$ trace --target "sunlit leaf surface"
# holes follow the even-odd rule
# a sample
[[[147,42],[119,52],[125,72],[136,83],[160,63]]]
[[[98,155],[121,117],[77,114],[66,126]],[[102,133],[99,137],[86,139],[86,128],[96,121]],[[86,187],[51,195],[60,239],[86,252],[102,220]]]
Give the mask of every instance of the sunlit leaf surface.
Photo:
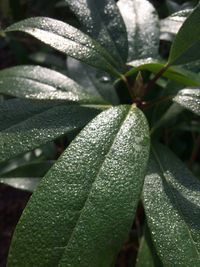
[[[159,20],[155,10],[153,6],[149,1],[145,0],[119,0],[117,4],[119,8],[126,25],[128,37],[129,52],[128,57],[128,61],[135,59],[150,57],[158,57],[159,35],[160,35],[159,28]]]
[[[149,168],[144,185],[144,204],[148,222],[156,248],[164,266],[193,266],[198,267],[200,264],[200,223],[199,219],[200,215],[200,183],[184,165],[169,149],[162,145],[156,144],[153,148],[149,164]]]
[[[62,267],[67,266],[86,267],[90,266],[101,267],[111,266],[122,244],[126,239],[134,217],[141,192],[149,151],[149,136],[147,122],[142,112],[135,107],[126,105],[112,108],[102,113],[83,129],[44,178],[37,188],[24,212],[13,239],[10,253],[8,266],[39,266],[58,266]]]

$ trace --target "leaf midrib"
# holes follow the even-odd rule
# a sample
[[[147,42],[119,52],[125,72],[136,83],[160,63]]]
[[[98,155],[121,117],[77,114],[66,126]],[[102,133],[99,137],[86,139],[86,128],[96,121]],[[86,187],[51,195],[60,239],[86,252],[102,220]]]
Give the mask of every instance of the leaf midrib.
[[[94,180],[91,185],[88,195],[85,201],[84,202],[83,207],[80,211],[79,216],[70,236],[67,242],[66,246],[63,246],[64,249],[63,250],[62,256],[60,258],[58,264],[57,262],[57,266],[59,266],[60,262],[64,256],[65,251],[66,251],[68,246],[73,238],[73,236],[75,232],[76,228],[78,225],[80,221],[81,217],[82,214],[88,201],[92,191],[92,189],[101,171],[102,167],[104,164],[107,158],[107,156],[111,150],[115,142],[122,127],[124,123],[127,118],[132,107],[131,105],[129,109],[127,112],[127,113],[122,120],[118,128],[118,130],[107,152],[104,157],[104,159],[100,165]]]
[[[30,117],[23,120],[7,128],[6,128],[1,131],[0,130],[0,135],[3,131],[4,132],[11,130],[12,130],[12,128],[19,126],[22,124],[26,123],[26,121],[33,119],[38,116],[42,115],[42,114],[50,111],[57,107],[67,107],[61,104],[57,104],[59,105],[56,105],[50,108],[48,108],[44,110],[34,114],[35,115],[31,116]],[[77,105],[75,105],[69,105],[69,107],[73,107]]]
[[[34,115],[22,120],[23,121],[21,121],[17,123],[12,125],[12,126],[5,128],[1,130],[0,129],[0,133],[11,129],[14,127],[19,126],[21,124],[22,124],[31,119],[35,119],[33,118],[36,117],[52,110],[57,107],[66,107],[66,105],[64,105],[60,103],[59,103],[56,105],[41,111],[35,112]],[[85,104],[81,105],[76,105],[71,104],[67,105],[67,107],[78,107],[95,108],[99,108],[103,107],[101,108],[106,109],[113,107],[112,106],[106,105],[91,105],[93,104],[89,105],[90,104],[84,105]]]
[[[173,64],[177,65],[176,64],[178,65],[185,64],[183,63],[180,64],[179,62],[178,64],[175,62],[177,61],[182,57],[184,57],[185,53],[186,55],[191,48],[192,50],[192,47],[196,45],[196,43],[200,42],[200,38],[196,40],[191,44],[192,45],[186,47],[183,51],[182,53],[177,56],[171,61],[171,54],[169,60],[169,62],[168,60],[169,65],[173,65]],[[196,60],[191,60],[194,61]],[[172,48],[173,50],[173,47]]]
[[[113,48],[114,46],[116,53],[117,51],[118,58],[118,60],[119,58],[122,63],[123,61],[120,55],[115,42],[111,35],[110,34],[104,22],[104,20],[102,16],[101,17],[101,12],[99,12],[98,13],[97,8],[95,4],[96,13],[99,18],[100,22],[103,26],[103,27],[107,33],[107,36],[108,34],[110,40],[111,40],[112,45],[113,43]],[[95,0],[97,1],[99,0]]]
[[[107,64],[108,64],[110,68],[114,68],[115,70],[116,65],[116,61],[114,60],[112,56],[111,57],[104,48],[89,36],[81,32],[81,34],[84,34],[86,38],[88,38],[94,45],[94,47],[91,46],[91,44],[88,44],[83,43],[78,39],[71,38],[70,35],[64,36],[52,31],[52,32],[38,27],[34,27],[38,30],[49,33],[50,34],[61,37],[62,38],[70,41],[81,46],[91,50],[95,53],[93,54],[98,54],[103,61]],[[22,31],[26,32],[34,36],[33,28],[31,27],[27,27],[24,29],[20,29],[20,31]],[[15,31],[19,31],[18,29],[15,29]],[[39,40],[43,42],[45,41]],[[76,29],[77,31],[79,30],[77,29]],[[50,43],[49,45],[51,46]],[[8,29],[7,31],[9,31]],[[14,31],[13,29],[12,31]],[[92,54],[91,52],[90,54]],[[115,61],[115,65],[114,63]]]
[[[187,224],[183,218],[183,214],[181,210],[178,202],[173,192],[170,187],[170,186],[168,187],[171,192],[172,197],[173,195],[174,203],[176,203],[177,208],[179,215],[182,215],[181,218],[184,224],[185,225],[191,240],[197,255],[200,261],[200,254],[197,248],[196,249],[195,241],[194,241],[191,233],[189,228]],[[169,184],[170,184],[170,182],[166,175],[165,176],[165,172],[161,162],[159,159],[159,157],[156,151],[156,150],[152,144],[152,149],[155,159],[156,160],[159,167],[161,171],[161,174],[165,181]]]
[[[66,89],[65,91],[63,88],[59,87],[55,87],[52,85],[48,83],[45,83],[45,82],[38,79],[34,78],[27,77],[22,75],[18,76],[14,75],[6,75],[2,77],[1,78],[1,74],[0,77],[2,80],[5,79],[9,79],[24,80],[22,79],[26,80],[36,82],[39,84],[47,86],[50,88],[52,88],[51,90],[52,92],[61,91],[59,92],[71,93],[75,94],[75,93]],[[84,92],[82,92],[80,93],[84,95]],[[80,88],[81,90],[81,86],[79,86]],[[76,93],[78,94],[77,91]],[[76,89],[78,89],[77,87]],[[53,88],[53,91],[52,90]]]

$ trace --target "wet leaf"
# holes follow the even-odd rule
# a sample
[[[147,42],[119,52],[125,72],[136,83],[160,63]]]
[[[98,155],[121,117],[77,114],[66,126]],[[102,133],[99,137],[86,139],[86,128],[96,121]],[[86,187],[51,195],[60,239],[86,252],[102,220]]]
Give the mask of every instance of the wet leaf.
[[[10,127],[15,124],[27,119],[31,116],[33,116],[44,111],[60,104],[62,104],[58,101],[47,101],[39,100],[19,99],[10,99],[0,103],[0,131],[9,127]]]
[[[191,88],[188,88],[180,90],[178,94],[173,98],[173,101],[177,103],[183,107],[197,114],[198,115],[200,115],[200,88],[196,88],[190,89]]]
[[[94,40],[87,35],[72,26],[61,21],[45,17],[34,17],[16,23],[12,25],[5,29],[5,32],[20,31],[27,33],[33,36],[41,41],[62,52],[68,55],[84,62],[95,67],[102,69],[114,75],[118,76],[118,72],[114,69],[119,67],[119,65],[109,54],[105,49]]]
[[[84,88],[71,79],[64,75],[60,73],[50,69],[38,66],[17,66],[15,67],[8,68],[0,71],[0,93],[13,96],[22,98],[39,99],[46,99],[50,100],[54,99],[63,100],[82,103],[105,103],[101,97],[94,96],[89,94],[84,91]]]
[[[155,10],[153,6],[149,1],[145,0],[118,0],[118,6],[126,25],[128,37],[129,51],[128,57],[128,61],[135,59],[139,59],[149,57],[158,57],[159,37],[160,33],[159,28],[159,20]]]
[[[200,59],[200,9],[200,5],[198,5],[185,21],[179,31],[172,45],[170,52],[168,63],[171,65],[175,65],[184,64]]]
[[[185,9],[187,10],[182,10],[175,13],[171,15],[166,18],[162,19],[160,22],[160,33],[161,31],[160,39],[163,40],[168,40],[169,38],[170,37],[166,38],[167,36],[176,35],[179,30],[186,19],[190,14],[192,11],[192,9]],[[171,35],[168,35],[169,34]]]
[[[197,73],[192,72],[188,70],[184,69],[180,67],[172,66],[173,67],[169,67],[163,74],[162,77],[167,78],[169,79],[188,86],[199,86],[200,84],[200,75]],[[130,69],[126,74],[127,78],[128,77],[135,74],[140,71],[145,70],[147,70],[151,72],[156,74],[157,73],[163,68],[167,65],[166,64],[159,62],[152,62],[152,58],[148,58],[143,61],[144,60],[136,60],[132,62],[128,63],[135,68]]]
[[[200,183],[176,156],[168,149],[162,145],[156,144],[151,151],[153,151],[150,158],[148,174],[145,179],[144,188],[144,204],[148,222],[157,251],[165,267],[166,266],[191,266],[198,267],[200,264],[200,225],[199,221],[200,213]]]
[[[30,177],[28,176],[26,177],[0,177],[0,183],[6,185],[10,186],[16,189],[27,191],[33,192],[41,180],[41,178]]]
[[[53,106],[49,104],[38,101],[33,102],[29,102],[30,107],[23,112],[23,110],[28,104],[22,103],[19,108],[19,113],[17,112],[19,101],[15,100],[10,100],[0,106],[0,108],[5,111],[0,115],[0,121],[2,121],[6,110],[9,110],[0,132],[0,162],[11,158],[24,152],[29,151],[41,145],[51,141],[67,133],[83,127],[94,117],[102,110],[96,108],[92,108],[73,105],[61,105]],[[14,108],[15,106],[15,114],[13,114]]]
[[[8,266],[61,266],[79,266],[83,267],[94,266],[110,266],[126,237],[131,226],[140,196],[149,152],[149,136],[147,122],[141,111],[133,106],[118,106],[103,112],[84,128],[42,180],[32,197],[24,212],[13,239],[10,253]]]
[[[117,6],[114,0],[103,0],[99,1],[89,0],[65,0],[70,8],[76,15],[81,23],[85,32],[100,43],[118,62],[126,62],[127,58],[128,49],[127,36],[126,29],[124,23]]]

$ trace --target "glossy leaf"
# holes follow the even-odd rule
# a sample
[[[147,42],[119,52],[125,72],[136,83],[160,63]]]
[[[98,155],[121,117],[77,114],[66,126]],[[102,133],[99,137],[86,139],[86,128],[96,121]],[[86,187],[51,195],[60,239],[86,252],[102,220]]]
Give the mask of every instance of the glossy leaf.
[[[50,168],[54,162],[48,161],[45,162],[40,162],[23,165],[13,170],[6,172],[0,174],[0,183],[2,183],[8,185],[17,189],[25,190],[28,191],[33,192],[43,177],[47,172]]]
[[[171,65],[176,65],[183,64],[200,59],[200,9],[200,5],[198,5],[186,20],[183,24],[178,33],[172,45],[170,52],[168,63]]]
[[[85,32],[100,43],[117,61],[121,61],[126,62],[127,58],[128,50],[127,36],[126,29],[124,23],[117,6],[114,0],[103,0],[99,1],[89,0],[65,0],[65,1],[73,12],[75,13],[82,25]]]
[[[190,14],[192,11],[192,9],[185,9],[187,10],[182,10],[173,14],[166,18],[161,20],[160,23],[161,39],[166,39],[164,38],[164,34],[169,33],[175,35],[176,35],[179,30],[186,19]]]
[[[102,69],[115,75],[118,75],[115,70],[118,66],[117,62],[109,55],[109,53],[94,40],[87,35],[72,26],[61,21],[45,17],[36,17],[30,18],[16,23],[7,28],[6,28],[5,32],[20,31],[27,33],[35,37],[41,41],[62,52],[95,67]]]
[[[61,106],[62,102],[56,101],[33,100],[27,99],[8,99],[10,100],[2,101],[0,104],[0,131],[10,127],[15,124],[19,123],[24,120],[28,119],[28,118],[51,108],[60,104]]]
[[[17,66],[15,67],[8,68],[0,71],[0,93],[13,96],[22,98],[39,99],[54,99],[65,100],[74,102],[91,103],[104,102],[101,97],[93,96],[84,92],[84,88],[83,88],[73,80],[62,74],[53,70],[38,66]]]
[[[29,151],[41,145],[51,141],[73,130],[80,129],[84,126],[94,117],[98,114],[101,110],[97,108],[92,108],[73,105],[60,105],[51,107],[47,107],[49,106],[38,101],[34,103],[28,103],[36,106],[32,108],[32,111],[29,107],[29,115],[20,111],[23,115],[17,115],[17,109],[16,112],[16,122],[12,117],[10,124],[8,120],[8,122],[4,123],[4,127],[0,132],[0,161],[4,161],[15,156],[24,152]],[[16,100],[15,102],[11,101],[8,105],[12,105],[12,103],[17,104]]]
[[[57,266],[79,266],[83,267],[96,266],[110,266],[127,235],[132,223],[141,191],[149,152],[149,136],[147,123],[141,111],[134,106],[119,106],[103,112],[88,125],[83,130],[70,145],[44,178],[33,195],[24,212],[13,238],[8,266]]]
[[[0,177],[0,183],[14,188],[17,189],[25,191],[33,192],[41,180],[41,178],[27,177]]]
[[[195,88],[191,89],[188,88],[180,90],[178,94],[173,98],[174,102],[178,103],[179,104],[183,107],[197,114],[198,115],[200,115],[200,88]]]
[[[198,267],[200,264],[200,224],[199,220],[200,214],[200,183],[190,172],[178,158],[168,149],[162,145],[156,145],[154,146],[152,154],[150,158],[148,174],[145,179],[144,188],[144,204],[148,222],[157,251],[165,267],[166,266],[191,266]]]
[[[162,77],[167,78],[169,79],[188,86],[196,86],[200,85],[200,75],[196,73],[186,70],[180,67],[172,66],[173,67],[169,67],[163,74]],[[129,65],[133,66],[134,68],[129,70],[126,74],[127,78],[128,77],[137,73],[143,70],[147,70],[151,72],[156,74],[157,73],[163,68],[166,66],[164,63],[156,62],[152,62],[152,58],[148,58],[145,60],[137,60],[129,63]]]
[[[128,61],[135,59],[150,57],[158,57],[159,37],[160,33],[159,28],[159,20],[155,10],[153,6],[149,1],[145,0],[118,0],[118,6],[126,25],[128,37],[129,51],[128,57]]]

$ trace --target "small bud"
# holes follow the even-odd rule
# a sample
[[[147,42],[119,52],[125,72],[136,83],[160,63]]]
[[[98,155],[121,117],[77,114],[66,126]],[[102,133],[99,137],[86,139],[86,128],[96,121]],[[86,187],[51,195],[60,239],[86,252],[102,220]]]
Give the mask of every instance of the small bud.
[[[145,87],[142,75],[140,71],[139,71],[136,77],[133,87],[133,91],[136,98],[138,97],[140,98],[144,96],[144,89]]]

